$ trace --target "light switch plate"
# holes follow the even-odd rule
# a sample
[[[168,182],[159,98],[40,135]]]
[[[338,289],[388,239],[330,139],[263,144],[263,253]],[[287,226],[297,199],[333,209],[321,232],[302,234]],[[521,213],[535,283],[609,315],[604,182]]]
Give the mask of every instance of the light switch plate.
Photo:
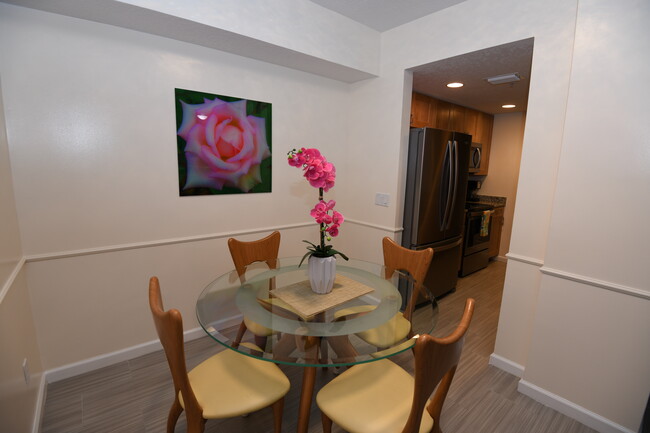
[[[389,194],[385,193],[376,193],[375,200],[375,204],[379,206],[381,206],[388,207],[390,202],[390,198]]]

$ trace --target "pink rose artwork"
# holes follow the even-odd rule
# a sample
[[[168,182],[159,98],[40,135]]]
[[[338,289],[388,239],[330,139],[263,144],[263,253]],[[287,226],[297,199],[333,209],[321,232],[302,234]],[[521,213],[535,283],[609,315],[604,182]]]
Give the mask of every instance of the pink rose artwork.
[[[177,100],[177,134],[184,141],[179,140],[179,173],[181,180],[181,195],[192,195],[238,193],[255,192],[270,192],[271,184],[270,133],[267,129],[267,123],[270,127],[271,104],[226,97],[176,89]],[[251,107],[261,115],[250,113]],[[179,111],[182,119],[178,119]]]

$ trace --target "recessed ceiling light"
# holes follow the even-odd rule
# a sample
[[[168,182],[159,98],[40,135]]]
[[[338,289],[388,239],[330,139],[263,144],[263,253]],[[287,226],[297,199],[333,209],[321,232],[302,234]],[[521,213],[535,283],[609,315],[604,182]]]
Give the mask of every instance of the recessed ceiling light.
[[[514,108],[517,106],[513,104],[506,104],[501,106],[503,107],[502,108]]]
[[[459,82],[452,82],[447,84],[447,87],[452,88],[458,88],[463,87],[464,84]]]

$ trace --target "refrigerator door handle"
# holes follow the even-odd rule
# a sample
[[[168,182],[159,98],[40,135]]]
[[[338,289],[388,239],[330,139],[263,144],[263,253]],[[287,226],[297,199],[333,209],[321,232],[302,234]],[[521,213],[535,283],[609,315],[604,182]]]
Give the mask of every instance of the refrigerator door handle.
[[[453,174],[453,185],[451,205],[448,210],[447,224],[446,229],[450,229],[452,219],[451,215],[453,212],[455,206],[458,184],[458,149],[457,142],[455,139],[452,146],[453,162],[453,168],[452,166]]]
[[[445,161],[447,162],[447,166],[444,169],[446,170],[448,178],[447,195],[445,202],[444,211],[443,217],[441,219],[441,223],[440,228],[443,232],[448,223],[449,217],[449,209],[450,201],[452,198],[452,187],[453,167],[452,160],[453,156],[452,143],[450,139],[447,143],[447,147],[445,157]]]

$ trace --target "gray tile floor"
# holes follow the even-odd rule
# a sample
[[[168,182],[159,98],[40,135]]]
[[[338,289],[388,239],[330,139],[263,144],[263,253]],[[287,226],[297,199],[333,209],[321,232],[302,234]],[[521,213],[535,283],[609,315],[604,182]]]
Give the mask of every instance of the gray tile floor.
[[[440,323],[451,323],[447,327],[436,330],[435,335],[447,335],[460,317],[466,297],[474,297],[477,302],[475,315],[467,337],[462,360],[443,409],[442,430],[446,432],[465,433],[495,432],[506,433],[590,433],[595,431],[517,392],[517,378],[487,364],[493,350],[506,264],[494,261],[488,268],[460,280],[456,292],[440,300]],[[173,388],[168,367],[163,352],[159,351],[69,379],[49,384],[42,423],[41,433],[127,433],[164,432],[168,410],[173,399]],[[272,431],[272,415],[269,408],[243,417],[207,421],[206,432],[247,433]],[[295,431],[302,370],[298,367],[281,366],[293,384],[284,407],[283,432]],[[211,339],[202,338],[186,343],[186,357],[190,368],[220,350]],[[320,415],[314,403],[311,415],[309,433],[321,432]],[[409,352],[393,359],[412,372],[412,360]],[[331,371],[323,371],[318,374],[316,387],[321,386],[334,376]],[[175,432],[185,432],[185,419],[181,416]],[[343,431],[335,426],[334,432]]]

